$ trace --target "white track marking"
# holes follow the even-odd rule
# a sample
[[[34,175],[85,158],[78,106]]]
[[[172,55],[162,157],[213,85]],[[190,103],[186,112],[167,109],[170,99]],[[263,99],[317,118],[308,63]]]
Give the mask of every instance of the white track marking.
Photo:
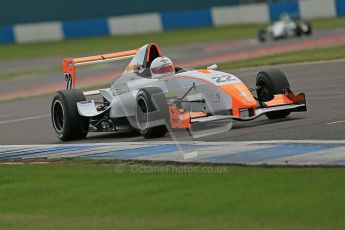
[[[340,123],[344,123],[345,121],[345,120],[340,120],[338,121],[337,121],[326,123],[328,125],[336,124]]]
[[[248,165],[260,165],[264,164],[279,165],[345,165],[344,161],[345,157],[343,153],[345,149],[345,140],[299,140],[295,141],[287,140],[280,141],[258,141],[254,142],[250,141],[244,142],[183,142],[187,144],[192,144],[195,148],[193,152],[188,152],[181,156],[181,152],[177,149],[173,149],[169,152],[156,154],[148,154],[140,155],[141,148],[150,147],[159,147],[165,144],[178,144],[173,141],[153,141],[149,143],[141,142],[130,142],[86,144],[70,144],[36,145],[0,145],[0,149],[6,158],[10,154],[14,154],[25,149],[28,155],[15,156],[16,160],[38,159],[44,158],[51,159],[60,159],[72,157],[86,156],[92,154],[99,154],[109,152],[114,152],[122,150],[132,150],[137,151],[139,155],[130,158],[141,160],[149,160],[193,162],[203,162],[204,159],[210,158],[211,163],[213,158],[220,156],[238,154],[248,151],[253,151],[261,149],[269,148],[283,144],[287,144],[298,143],[307,145],[311,143],[318,145],[323,144],[336,144],[332,147],[318,150],[317,148],[309,152],[287,156],[281,155],[274,159],[261,160],[260,158],[251,160]],[[50,148],[59,147],[74,147],[80,146],[82,148],[68,149],[70,148],[56,150]],[[225,160],[224,163],[232,163],[229,161]],[[86,147],[95,147],[89,149]],[[36,152],[30,153],[31,150]]]
[[[183,154],[183,156],[184,160],[188,160],[189,159],[198,157],[198,151],[196,151],[192,152]]]
[[[49,117],[51,115],[47,114],[45,115],[41,115],[37,116],[27,117],[16,119],[1,121],[0,120],[0,125],[2,125],[12,123],[20,122],[29,120],[33,120],[43,118]]]

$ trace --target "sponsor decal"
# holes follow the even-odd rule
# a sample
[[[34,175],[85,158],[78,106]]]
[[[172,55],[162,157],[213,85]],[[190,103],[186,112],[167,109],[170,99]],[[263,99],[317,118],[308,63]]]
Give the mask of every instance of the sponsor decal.
[[[233,83],[238,81],[238,79],[234,76],[230,74],[219,72],[213,72],[212,75],[211,80],[218,85],[228,84]]]

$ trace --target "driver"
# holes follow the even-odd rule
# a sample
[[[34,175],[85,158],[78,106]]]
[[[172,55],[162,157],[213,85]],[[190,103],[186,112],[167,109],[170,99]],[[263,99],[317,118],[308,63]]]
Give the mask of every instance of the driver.
[[[289,14],[285,12],[281,14],[280,19],[282,21],[288,23],[286,22],[291,22],[291,18]]]
[[[152,61],[150,68],[152,78],[161,78],[173,75],[175,74],[175,68],[172,61],[168,58],[163,56],[164,57],[158,57]]]

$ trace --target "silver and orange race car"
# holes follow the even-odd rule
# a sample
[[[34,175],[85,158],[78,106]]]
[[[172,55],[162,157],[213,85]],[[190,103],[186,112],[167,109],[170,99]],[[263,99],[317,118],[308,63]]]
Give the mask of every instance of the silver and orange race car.
[[[239,78],[229,73],[218,71],[216,65],[210,66],[206,69],[187,70],[179,67],[175,67],[169,58],[163,56],[157,44],[147,44],[138,49],[102,55],[79,58],[64,58],[63,67],[67,89],[58,91],[53,98],[51,106],[51,116],[53,127],[59,139],[65,141],[85,138],[89,132],[115,132],[125,129],[137,131],[146,138],[165,136],[168,130],[175,129],[191,129],[194,125],[218,121],[232,122],[233,120],[244,121],[249,121],[265,115],[270,119],[276,119],[286,117],[292,112],[306,111],[306,102],[304,93],[294,94],[284,73],[277,69],[268,69],[258,72],[256,80],[256,87],[248,88]],[[84,92],[76,89],[76,66],[121,60],[132,59],[121,76],[115,76],[110,88]]]

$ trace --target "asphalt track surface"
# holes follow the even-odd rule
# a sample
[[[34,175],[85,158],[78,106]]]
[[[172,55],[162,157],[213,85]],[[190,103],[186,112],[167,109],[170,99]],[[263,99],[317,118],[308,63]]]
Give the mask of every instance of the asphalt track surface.
[[[308,112],[290,114],[290,117],[279,120],[268,120],[265,116],[250,122],[234,122],[231,130],[216,134],[195,139],[199,141],[250,141],[273,140],[345,140],[345,93],[344,89],[345,83],[345,60],[336,61],[276,66],[285,72],[288,77],[292,89],[296,92],[305,92],[307,100]],[[1,111],[0,116],[0,144],[53,144],[60,143],[56,137],[52,128],[49,115],[51,96],[43,96],[29,99],[9,102],[0,102],[0,107]],[[123,132],[125,133],[112,133],[90,134],[85,140],[70,142],[68,143],[102,143],[148,141],[143,138],[132,133]],[[264,67],[229,71],[238,76],[249,86],[254,86],[256,73]],[[183,131],[179,131],[162,138],[154,139],[156,141],[165,141],[174,140],[172,136],[181,140],[193,140]]]

